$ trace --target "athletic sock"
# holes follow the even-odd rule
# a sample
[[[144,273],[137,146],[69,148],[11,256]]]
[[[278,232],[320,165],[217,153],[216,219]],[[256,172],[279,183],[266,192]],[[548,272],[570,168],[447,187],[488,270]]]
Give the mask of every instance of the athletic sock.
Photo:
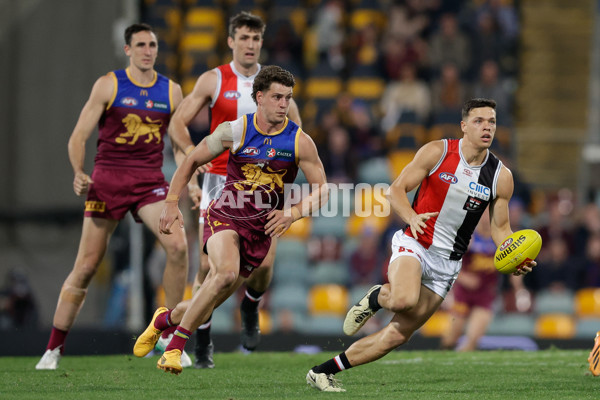
[[[169,336],[170,335],[174,333],[176,329],[176,326],[171,326],[162,331],[161,338],[167,339]]]
[[[211,329],[211,325],[212,313],[206,322],[198,327],[196,331],[196,347],[204,348],[209,345],[211,339],[210,335]]]
[[[352,368],[344,352],[333,358],[319,365],[312,368],[313,372],[318,373],[324,373],[327,375],[335,374],[339,372],[347,369]]]
[[[64,343],[69,332],[67,329],[67,331],[61,330],[53,326],[48,344],[46,350],[53,350],[60,347],[60,353],[63,354],[64,350]]]
[[[165,352],[172,350],[177,349],[183,352],[185,345],[192,334],[193,333],[184,328],[178,326],[174,333],[173,337],[171,341],[165,350]]]
[[[243,300],[242,300],[240,308],[246,312],[250,312],[256,310],[259,305],[260,301],[262,297],[265,292],[259,292],[247,286],[245,293]]]
[[[374,312],[375,312],[382,308],[378,301],[378,296],[380,292],[381,288],[378,288],[370,294],[369,299],[369,308]]]
[[[154,322],[154,327],[159,330],[164,331],[171,327],[175,328],[175,327],[171,320],[171,314],[173,310],[168,310],[158,315]],[[174,329],[169,332],[169,333],[173,333]]]

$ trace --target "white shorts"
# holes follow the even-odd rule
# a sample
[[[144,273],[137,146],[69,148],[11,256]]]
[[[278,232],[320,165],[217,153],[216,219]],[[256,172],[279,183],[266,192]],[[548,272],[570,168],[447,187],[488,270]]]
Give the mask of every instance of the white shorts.
[[[202,191],[202,195],[199,209],[200,209],[199,223],[203,224],[207,209],[212,201],[220,197],[226,180],[226,176],[217,174],[209,173],[205,173],[203,177]]]
[[[450,290],[457,277],[462,265],[461,260],[449,260],[424,248],[418,241],[411,237],[404,234],[401,229],[394,234],[392,241],[392,255],[390,260],[390,264],[399,257],[406,256],[412,257],[416,259],[420,262],[422,270],[421,283],[435,293],[444,298]]]

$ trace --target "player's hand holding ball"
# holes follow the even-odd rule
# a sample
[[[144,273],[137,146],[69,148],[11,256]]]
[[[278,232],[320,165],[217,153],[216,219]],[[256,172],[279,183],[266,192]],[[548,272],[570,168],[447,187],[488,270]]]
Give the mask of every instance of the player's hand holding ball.
[[[534,230],[530,229],[526,229],[515,232],[507,237],[497,249],[494,258],[494,264],[497,270],[502,273],[507,274],[523,275],[530,272],[532,268],[537,265],[535,259],[541,250],[542,242],[541,236]]]

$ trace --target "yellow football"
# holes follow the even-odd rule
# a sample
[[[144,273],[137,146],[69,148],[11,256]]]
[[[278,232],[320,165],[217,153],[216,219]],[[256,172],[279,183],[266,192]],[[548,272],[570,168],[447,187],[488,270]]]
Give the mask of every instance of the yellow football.
[[[541,250],[542,242],[541,236],[534,230],[530,229],[526,229],[515,232],[506,238],[503,242],[497,249],[495,253],[494,262],[495,268],[500,272],[506,274],[510,274],[514,272],[525,263],[535,259]]]

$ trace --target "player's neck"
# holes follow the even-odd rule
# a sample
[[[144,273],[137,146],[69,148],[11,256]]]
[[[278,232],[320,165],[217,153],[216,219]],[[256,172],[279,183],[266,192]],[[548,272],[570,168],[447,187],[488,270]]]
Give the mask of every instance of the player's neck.
[[[146,70],[142,70],[132,65],[129,65],[128,69],[130,76],[138,83],[144,85],[151,84],[155,80],[156,76],[156,71],[152,69]]]
[[[259,129],[263,132],[269,134],[274,133],[280,131],[284,127],[285,121],[275,124],[268,121],[264,115],[264,114],[259,111],[256,114],[256,123]]]
[[[253,64],[250,66],[244,66],[240,64],[240,63],[234,60],[234,66],[237,71],[238,72],[244,76],[247,77],[251,76],[256,74],[258,70],[258,64]]]
[[[461,149],[462,154],[466,162],[471,166],[477,166],[482,164],[485,160],[487,156],[487,148],[479,148],[474,146],[465,140],[463,138]]]

